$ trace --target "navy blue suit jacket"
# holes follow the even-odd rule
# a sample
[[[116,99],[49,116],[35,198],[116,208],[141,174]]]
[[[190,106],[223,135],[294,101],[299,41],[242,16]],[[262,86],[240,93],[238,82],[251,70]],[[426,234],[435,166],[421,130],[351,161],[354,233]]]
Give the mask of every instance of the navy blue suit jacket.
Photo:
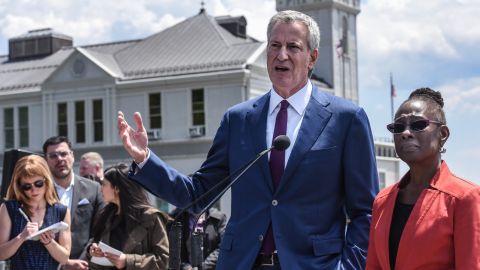
[[[263,157],[242,176],[232,187],[231,215],[221,245],[217,269],[251,269],[262,243],[263,236],[271,222],[282,269],[363,269],[365,264],[372,205],[378,190],[378,183],[373,138],[367,117],[363,109],[344,99],[327,94],[314,87],[304,118],[278,189],[274,193],[267,156]],[[153,153],[143,168],[131,177],[156,195],[179,207],[184,207],[229,174],[245,164],[260,152],[266,148],[266,123],[270,94],[238,104],[227,111],[216,134],[207,158],[200,169],[190,178],[170,167]],[[207,204],[206,199],[194,211]]]

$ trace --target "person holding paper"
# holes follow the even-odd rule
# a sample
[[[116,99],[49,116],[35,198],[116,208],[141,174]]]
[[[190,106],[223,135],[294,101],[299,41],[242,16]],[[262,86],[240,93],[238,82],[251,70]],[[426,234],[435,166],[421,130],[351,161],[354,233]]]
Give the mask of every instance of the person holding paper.
[[[128,269],[168,269],[169,245],[166,230],[167,215],[150,206],[146,192],[140,185],[128,179],[128,165],[120,164],[106,169],[101,188],[103,198],[107,205],[100,212],[94,223],[93,230],[93,242],[88,248],[88,255],[98,259],[90,258],[89,269]],[[102,248],[103,243],[123,253],[115,254],[105,248]],[[109,260],[101,266],[95,263],[106,262],[97,258],[104,257]]]
[[[38,237],[33,237],[37,231],[48,227],[61,221],[65,222],[69,227],[70,223],[70,216],[67,208],[59,203],[47,163],[40,155],[30,155],[22,158],[16,163],[11,181],[7,191],[6,202],[0,206],[0,260],[10,260],[10,269],[17,269],[28,270],[40,269],[53,270],[57,269],[59,264],[64,264],[68,259],[71,247],[71,239],[70,230],[66,229],[59,232],[47,231],[43,233]]]

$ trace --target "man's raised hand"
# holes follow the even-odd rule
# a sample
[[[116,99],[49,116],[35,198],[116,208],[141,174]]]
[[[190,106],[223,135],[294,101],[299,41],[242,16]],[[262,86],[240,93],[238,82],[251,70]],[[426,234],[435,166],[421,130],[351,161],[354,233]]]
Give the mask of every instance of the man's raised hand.
[[[118,111],[118,129],[119,135],[125,149],[128,153],[135,161],[138,164],[142,162],[146,159],[148,151],[148,137],[145,128],[144,128],[141,116],[139,112],[135,112],[133,116],[136,124],[136,130],[133,129],[127,122],[123,113],[124,112]]]

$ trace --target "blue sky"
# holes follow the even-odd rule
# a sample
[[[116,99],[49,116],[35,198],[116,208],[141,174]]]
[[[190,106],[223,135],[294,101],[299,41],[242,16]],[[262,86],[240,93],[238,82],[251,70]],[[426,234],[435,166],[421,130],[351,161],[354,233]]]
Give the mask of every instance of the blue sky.
[[[479,183],[475,168],[480,165],[480,145],[474,140],[480,136],[480,55],[477,48],[480,43],[480,30],[478,26],[480,10],[480,0],[369,0],[362,2],[361,11],[357,19],[359,66],[359,77],[360,105],[364,107],[370,119],[374,137],[390,137],[384,126],[391,121],[389,82],[389,75],[392,71],[397,92],[395,108],[416,88],[427,86],[442,92],[445,102],[446,117],[452,134],[446,144],[447,152],[444,157],[452,170],[458,175]],[[48,27],[73,37],[75,45],[89,44],[143,38],[196,14],[200,8],[200,0],[135,0],[85,0],[81,1],[67,0],[0,0],[0,54],[8,54],[8,38],[24,34],[29,30]],[[207,12],[212,15],[245,15],[248,22],[247,33],[258,39],[264,40],[268,20],[275,12],[275,0],[204,0]],[[403,165],[402,172],[406,169]]]

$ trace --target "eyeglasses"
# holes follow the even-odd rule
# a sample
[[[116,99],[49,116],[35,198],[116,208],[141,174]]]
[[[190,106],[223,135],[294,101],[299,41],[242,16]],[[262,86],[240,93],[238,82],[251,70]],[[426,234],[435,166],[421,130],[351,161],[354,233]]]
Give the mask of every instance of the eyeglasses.
[[[436,124],[443,125],[444,123],[427,119],[418,119],[420,120],[415,120],[409,123],[408,125],[404,123],[395,122],[387,125],[387,129],[393,134],[397,134],[401,133],[405,131],[408,126],[410,130],[411,131],[416,132],[420,132],[425,130],[431,123]]]
[[[45,182],[44,178],[39,180],[36,180],[33,184],[31,183],[21,184],[21,188],[25,191],[27,191],[31,190],[34,185],[37,188],[42,188],[44,186]]]
[[[65,151],[61,152],[53,152],[47,153],[47,157],[52,159],[56,159],[60,157],[63,158],[64,158],[68,155],[72,153],[71,151]]]

